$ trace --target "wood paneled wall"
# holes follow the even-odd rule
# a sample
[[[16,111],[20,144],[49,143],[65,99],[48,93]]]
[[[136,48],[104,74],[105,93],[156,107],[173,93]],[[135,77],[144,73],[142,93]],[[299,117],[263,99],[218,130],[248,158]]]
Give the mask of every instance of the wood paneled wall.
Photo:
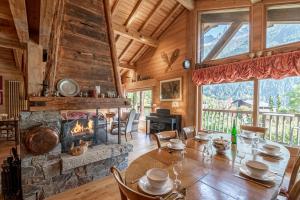
[[[192,125],[194,124],[195,110],[195,95],[196,91],[194,85],[190,84],[191,80],[191,70],[183,70],[182,63],[185,58],[189,58],[188,53],[189,55],[188,49],[190,48],[187,42],[187,38],[189,38],[188,27],[188,22],[189,16],[188,11],[184,11],[179,17],[160,39],[158,48],[146,53],[136,64],[137,68],[137,73],[143,76],[149,76],[157,80],[157,83],[155,87],[153,87],[153,103],[162,108],[167,108],[172,110],[172,102],[160,101],[160,81],[175,78],[182,77],[182,101],[178,102],[180,107],[176,109],[176,114],[183,114],[183,126]],[[167,67],[168,67],[161,57],[161,53],[164,52],[168,54],[169,58],[175,49],[180,49],[179,57],[172,66],[173,66],[171,71],[166,72]],[[194,107],[190,113],[189,111],[191,110],[190,107]]]
[[[114,78],[111,54],[111,48],[109,42],[109,36],[107,32],[107,26],[105,16],[103,0],[87,1],[66,0],[64,6],[64,13],[62,25],[62,33],[60,41],[58,64],[56,71],[55,82],[57,82],[61,79],[66,78],[72,78],[78,82],[82,90],[91,90],[97,85],[101,85],[101,92],[112,91],[116,91],[116,86]]]

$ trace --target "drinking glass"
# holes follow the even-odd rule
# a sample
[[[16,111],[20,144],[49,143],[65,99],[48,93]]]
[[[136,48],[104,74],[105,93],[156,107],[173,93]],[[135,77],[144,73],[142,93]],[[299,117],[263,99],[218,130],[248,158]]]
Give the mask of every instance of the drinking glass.
[[[242,162],[246,155],[244,151],[242,150],[238,150],[237,152],[237,156],[240,160],[240,164],[242,164]]]
[[[180,188],[181,182],[178,178],[179,175],[181,174],[183,166],[181,161],[174,163],[173,166],[173,172],[175,176],[175,182],[174,180],[175,189],[178,190]]]

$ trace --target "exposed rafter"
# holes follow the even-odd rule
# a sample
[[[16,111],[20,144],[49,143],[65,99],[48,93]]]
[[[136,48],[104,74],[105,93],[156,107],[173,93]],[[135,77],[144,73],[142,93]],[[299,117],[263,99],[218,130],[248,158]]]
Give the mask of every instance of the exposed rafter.
[[[27,18],[26,7],[25,0],[9,0],[9,4],[15,26],[20,43],[27,43],[29,39],[28,23]]]
[[[119,67],[125,69],[127,69],[136,70],[136,66],[135,65],[131,65],[127,63],[121,62],[120,64],[119,62]]]
[[[133,42],[133,40],[129,41],[129,42],[125,47],[120,54],[118,58],[120,62],[122,59],[122,58],[125,54],[128,49]]]
[[[119,25],[115,23],[113,23],[113,28],[115,33],[125,37],[139,42],[145,44],[149,46],[156,47],[158,46],[158,41],[155,39],[151,37],[146,36],[137,31],[126,27],[122,25]]]
[[[263,0],[250,0],[252,4],[253,2],[253,4],[256,3],[261,2]]]
[[[187,9],[189,10],[193,10],[195,8],[195,4],[194,0],[177,0],[178,4],[179,3]],[[255,0],[251,0],[253,1]]]
[[[121,0],[116,0],[111,9],[111,15],[113,16],[118,5],[120,1]]]
[[[51,29],[55,12],[56,5],[58,1],[59,0],[42,0],[41,3],[40,14],[40,18],[39,37],[39,44],[41,44],[42,45],[44,49],[48,49],[49,40],[50,40]]]
[[[22,43],[22,44],[18,41],[9,40],[5,38],[0,38],[0,47],[8,48],[13,49],[25,49],[26,45],[25,47],[25,44]]]
[[[230,40],[240,28],[242,25],[242,23],[238,22],[240,23],[233,23],[230,27],[220,39],[213,48],[208,54],[205,58],[205,62],[206,60],[210,60],[212,59],[220,53],[228,43]]]

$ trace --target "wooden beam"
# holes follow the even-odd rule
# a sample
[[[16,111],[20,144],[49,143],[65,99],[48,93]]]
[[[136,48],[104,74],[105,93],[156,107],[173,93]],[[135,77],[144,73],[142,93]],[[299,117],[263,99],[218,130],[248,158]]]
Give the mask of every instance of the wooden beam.
[[[267,12],[268,14],[267,20],[270,22],[281,23],[298,22],[299,24],[300,20],[300,8],[288,8],[284,9],[274,9],[270,10]]]
[[[55,12],[55,10],[58,0],[43,0],[41,1],[40,18],[39,37],[39,44],[43,46],[44,49],[48,49],[49,42],[50,38],[51,30],[52,25]]]
[[[142,45],[136,52],[133,56],[129,61],[130,64],[132,64],[136,62],[136,61],[140,56],[143,49],[147,47],[146,45]]]
[[[27,17],[25,0],[9,0],[9,4],[15,26],[20,43],[27,43],[29,39],[29,35]]]
[[[26,45],[20,43],[19,41],[9,40],[5,38],[0,38],[0,47],[8,48],[13,49],[25,49],[26,47]]]
[[[250,0],[252,4],[254,4],[262,1],[260,0]]]
[[[118,57],[119,61],[121,61],[123,56],[124,56],[126,52],[129,48],[133,42],[133,40],[130,40],[129,42],[125,47]]]
[[[160,1],[156,4],[154,9],[152,10],[147,18],[139,29],[138,31],[140,31],[144,29],[151,21],[152,18],[156,12],[156,11],[161,9],[163,5],[166,0],[162,0]]]
[[[113,67],[114,76],[114,80],[116,85],[116,89],[119,96],[122,97],[124,96],[123,90],[122,88],[121,81],[118,68],[118,63],[116,47],[114,37],[114,33],[112,19],[112,14],[109,5],[109,0],[104,0],[104,4],[105,18],[107,26],[109,43],[110,45],[110,49]]]
[[[113,28],[115,33],[127,38],[134,40],[147,45],[149,46],[156,47],[158,46],[158,41],[155,39],[151,37],[146,36],[135,30],[131,29],[128,28],[122,25],[121,25],[114,23],[113,24]]]
[[[161,28],[166,26],[171,18],[174,17],[174,16],[178,10],[182,8],[181,6],[182,5],[178,3],[178,4],[174,6],[173,11],[172,9],[171,13],[168,14],[163,21],[154,31],[151,35],[152,36],[153,36],[158,33],[161,29]]]
[[[22,73],[22,55],[23,53],[21,49],[13,49],[14,60],[15,60],[16,65],[17,69],[19,69]]]
[[[235,21],[242,22],[248,22],[249,20],[249,11],[237,11],[239,12],[221,13],[209,13],[201,15],[201,22],[204,23],[230,23]]]
[[[117,8],[120,1],[121,0],[116,0],[111,9],[111,15],[113,16],[115,12],[116,8]]]
[[[142,1],[143,0],[138,0],[138,1],[135,5],[132,11],[128,17],[124,25],[127,27],[131,24],[133,20],[135,15],[136,15],[137,10],[139,9],[142,4],[141,5]]]
[[[120,68],[127,69],[136,70],[136,66],[135,65],[131,65],[127,63],[123,62],[120,62],[119,65]]]
[[[189,10],[193,10],[195,7],[195,5],[194,0],[177,0],[178,4],[179,3],[187,9]]]
[[[242,23],[233,23],[230,27],[220,39],[213,48],[208,54],[205,58],[204,61],[210,60],[212,59],[220,53],[228,43],[230,40],[240,28],[242,25]]]

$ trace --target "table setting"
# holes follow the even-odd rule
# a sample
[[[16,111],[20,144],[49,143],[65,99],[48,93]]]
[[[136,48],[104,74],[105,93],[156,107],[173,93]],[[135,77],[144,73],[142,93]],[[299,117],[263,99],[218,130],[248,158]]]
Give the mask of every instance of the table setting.
[[[135,184],[130,183],[129,186],[151,196],[159,196],[170,199],[194,199],[199,196],[207,196],[206,191],[197,190],[200,186],[212,188],[215,196],[219,195],[224,196],[224,199],[241,196],[243,198],[256,200],[267,199],[271,199],[277,192],[283,177],[284,171],[289,159],[289,153],[287,149],[280,144],[254,137],[250,134],[250,138],[246,138],[247,143],[243,137],[238,136],[237,144],[232,144],[230,138],[230,134],[210,133],[204,133],[200,132],[193,138],[188,139],[184,141],[177,139],[170,139],[164,147],[152,151],[139,158],[130,165],[125,176],[128,181],[135,180]],[[136,180],[131,177],[139,168],[143,169],[136,179]],[[248,190],[256,190],[257,194],[247,193]],[[222,185],[230,182],[231,188]],[[161,185],[154,181],[162,181]],[[242,188],[245,193],[240,194]],[[151,163],[148,159],[153,160]],[[145,162],[149,162],[146,166]],[[252,195],[250,199],[248,195]]]

